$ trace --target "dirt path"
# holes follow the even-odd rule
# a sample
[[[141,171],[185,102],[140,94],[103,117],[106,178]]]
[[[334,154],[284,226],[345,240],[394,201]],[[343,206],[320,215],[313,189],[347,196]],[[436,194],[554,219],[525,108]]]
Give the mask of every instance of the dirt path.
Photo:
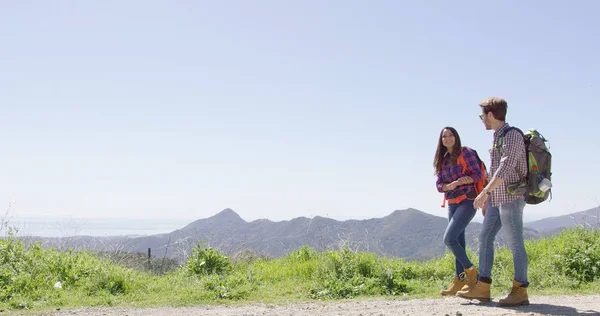
[[[322,315],[327,316],[339,315],[344,316],[421,315],[448,315],[452,316],[465,315],[567,315],[595,315],[600,316],[600,294],[584,296],[534,296],[530,298],[531,305],[511,308],[498,307],[498,297],[492,303],[484,304],[471,302],[455,297],[435,299],[391,300],[347,300],[339,301],[281,304],[277,305],[269,304],[264,304],[205,306],[171,308],[167,307],[140,309],[118,308],[86,308],[46,312],[37,315],[70,316],[114,316],[118,315],[137,316],[182,316],[186,315],[231,316],[299,315],[304,316]]]

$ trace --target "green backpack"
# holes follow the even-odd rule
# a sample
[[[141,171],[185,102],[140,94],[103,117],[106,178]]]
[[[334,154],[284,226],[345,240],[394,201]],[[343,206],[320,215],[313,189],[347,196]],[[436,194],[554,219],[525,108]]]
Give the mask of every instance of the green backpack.
[[[510,127],[504,131],[499,140],[499,147],[502,148],[503,139],[507,132],[514,129],[519,132],[523,137],[525,145],[527,160],[527,164],[528,168],[526,177],[517,183],[507,185],[507,193],[515,195],[523,195],[527,204],[538,204],[547,200],[550,195],[551,198],[551,189],[542,190],[539,186],[542,181],[546,182],[551,180],[551,160],[552,156],[546,144],[547,140],[535,129],[531,129],[524,133],[518,128],[514,127]]]

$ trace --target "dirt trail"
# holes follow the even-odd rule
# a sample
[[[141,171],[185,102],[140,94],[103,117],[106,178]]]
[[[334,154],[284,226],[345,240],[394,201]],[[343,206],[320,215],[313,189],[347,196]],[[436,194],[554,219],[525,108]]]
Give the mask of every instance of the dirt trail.
[[[484,304],[453,297],[436,299],[388,300],[349,300],[321,302],[278,304],[219,305],[188,307],[170,307],[135,309],[131,308],[85,308],[42,312],[36,315],[71,316],[115,316],[119,315],[136,316],[182,316],[187,315],[226,316],[253,316],[290,315],[311,316],[316,315],[331,316],[335,315],[346,316],[417,315],[448,315],[452,316],[465,315],[577,315],[593,315],[600,316],[600,294],[583,296],[536,296],[530,297],[531,305],[511,308],[499,307],[497,297],[490,303]]]

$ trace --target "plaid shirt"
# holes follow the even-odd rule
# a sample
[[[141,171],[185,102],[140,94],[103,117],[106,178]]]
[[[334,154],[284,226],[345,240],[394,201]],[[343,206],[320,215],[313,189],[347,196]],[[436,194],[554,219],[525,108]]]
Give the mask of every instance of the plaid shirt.
[[[461,152],[469,169],[463,170],[462,166],[456,162],[450,165],[448,160],[449,156],[447,153],[444,159],[441,172],[440,172],[437,177],[436,185],[439,192],[443,192],[441,187],[445,184],[448,184],[464,176],[470,176],[474,182],[480,181],[482,177],[481,169],[477,162],[477,159],[473,151],[467,147],[462,147]],[[446,199],[452,199],[465,194],[469,197],[475,198],[476,197],[474,184],[466,184],[464,185],[459,185],[453,190],[445,191]]]
[[[519,132],[515,130],[511,130],[506,134],[502,143],[502,150],[497,146],[501,134],[510,127],[507,122],[494,132],[494,143],[493,147],[490,151],[491,163],[491,167],[489,170],[489,175],[504,179],[503,183],[491,192],[492,206],[496,207],[513,201],[524,197],[523,196],[511,195],[506,192],[506,185],[516,183],[526,176],[527,172],[527,164],[525,147],[523,138]]]

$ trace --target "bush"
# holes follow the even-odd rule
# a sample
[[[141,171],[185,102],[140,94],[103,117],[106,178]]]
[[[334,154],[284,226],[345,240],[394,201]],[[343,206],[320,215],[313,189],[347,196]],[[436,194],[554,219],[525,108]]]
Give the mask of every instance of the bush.
[[[111,264],[108,260],[100,260],[86,252],[59,252],[53,249],[44,249],[38,243],[27,245],[21,240],[11,236],[0,240],[0,301],[7,302],[12,306],[29,306],[31,301],[42,301],[55,294],[54,284],[60,281],[64,290],[80,292],[84,295],[91,296],[103,293],[114,296],[145,290],[145,280],[135,271]]]
[[[404,271],[397,270],[386,265],[386,259],[377,257],[374,253],[356,252],[352,252],[347,247],[335,252],[327,252],[322,261],[322,265],[315,271],[315,285],[309,290],[309,297],[314,298],[351,298],[360,295],[395,295],[410,292],[410,288],[402,277]]]
[[[206,247],[206,242],[194,246],[191,256],[188,259],[186,263],[186,267],[189,272],[196,275],[221,274],[230,271],[232,264],[230,259],[222,253],[210,247]]]
[[[314,259],[317,255],[316,251],[312,248],[306,245],[305,245],[290,253],[287,257],[288,257],[293,260],[297,260],[301,262],[304,262],[309,261]]]
[[[390,295],[395,296],[393,295],[398,295],[411,292],[412,290],[407,284],[404,272],[407,270],[401,271],[397,271],[389,270],[381,275],[381,282],[383,290],[381,294]]]
[[[593,230],[580,227],[563,233],[559,236],[565,240],[565,242],[558,253],[558,268],[563,271],[566,275],[574,279],[579,282],[592,282],[600,277],[600,230]]]
[[[38,297],[36,288],[38,284],[44,283],[44,275],[42,275],[44,268],[36,263],[36,261],[42,261],[44,257],[42,249],[38,243],[26,248],[23,242],[10,235],[6,240],[0,240],[0,301],[7,301],[14,297],[27,294]]]

